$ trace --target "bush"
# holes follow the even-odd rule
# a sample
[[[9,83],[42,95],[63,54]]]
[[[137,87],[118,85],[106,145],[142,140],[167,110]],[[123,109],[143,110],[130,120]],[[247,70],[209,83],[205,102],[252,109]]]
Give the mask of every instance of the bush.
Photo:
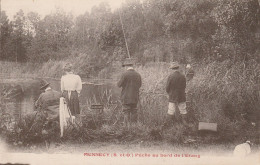
[[[194,64],[195,75],[193,79],[187,83],[186,94],[187,92],[187,99],[190,103],[187,108],[189,113],[194,113],[195,118],[199,121],[210,122],[216,122],[218,125],[218,139],[224,141],[230,141],[234,139],[243,139],[247,137],[253,138],[257,137],[255,128],[250,123],[256,121],[260,105],[259,101],[260,99],[257,90],[257,83],[259,83],[260,67],[259,63],[253,60],[246,63],[239,62],[235,63],[227,60],[223,62],[215,62],[208,64],[204,63],[200,65]],[[99,129],[93,130],[83,127],[70,128],[67,132],[65,140],[81,142],[87,142],[95,140],[100,141],[113,140],[123,141],[129,138],[130,140],[139,139],[148,139],[157,132],[153,130],[159,127],[164,123],[164,117],[167,113],[168,99],[165,88],[167,78],[170,72],[168,63],[150,63],[143,66],[136,67],[136,70],[141,74],[143,83],[140,91],[139,118],[138,120],[140,123],[132,128],[133,132],[125,130],[117,125],[111,125],[114,121],[105,123]],[[166,139],[177,142],[181,140],[185,132],[184,128],[180,126],[171,129],[166,135]],[[24,119],[29,121],[20,123],[24,131],[28,130],[28,123],[30,123],[30,119]],[[108,106],[107,115],[111,117],[114,112],[109,110]],[[48,62],[45,66],[54,64],[56,62]],[[17,131],[14,137],[22,136]],[[196,132],[196,122],[194,125],[193,133]],[[111,76],[118,77],[117,71]],[[58,67],[53,66],[54,70],[59,70]],[[115,111],[120,113],[120,108]],[[57,63],[61,66],[63,63]],[[27,139],[26,141],[33,141]]]
[[[217,122],[220,128],[225,128],[219,131],[224,134],[230,134],[230,130],[233,135],[239,135],[243,136],[246,130],[243,130],[242,127],[247,121],[249,123],[256,120],[252,118],[257,115],[259,104],[259,97],[256,92],[257,79],[259,79],[259,73],[260,65],[252,60],[246,69],[243,63],[237,63],[233,66],[230,61],[226,61],[221,63],[217,63],[217,62],[207,65],[207,67],[201,67],[197,69],[196,75],[192,81],[188,86],[187,93],[190,93],[191,95],[193,106],[199,120],[203,121],[212,122]],[[247,117],[244,117],[240,114],[246,114]]]

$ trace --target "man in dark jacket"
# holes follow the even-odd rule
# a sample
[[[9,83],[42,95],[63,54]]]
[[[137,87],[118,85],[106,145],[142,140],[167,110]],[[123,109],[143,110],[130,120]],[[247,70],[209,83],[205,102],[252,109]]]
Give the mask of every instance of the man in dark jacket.
[[[167,116],[166,120],[163,126],[163,129],[170,124],[172,120],[173,120],[176,109],[178,108],[180,112],[183,124],[186,126],[188,125],[187,121],[186,100],[185,90],[186,86],[186,79],[184,75],[179,71],[179,67],[178,63],[174,62],[173,62],[170,67],[173,71],[169,77],[168,78],[166,86],[166,92],[168,93],[169,97],[169,102]]]
[[[42,93],[41,93],[38,99],[35,104],[35,105],[37,108],[37,110],[41,111],[41,113],[43,112],[46,116],[47,119],[52,120],[58,120],[59,112],[59,105],[60,93],[50,88],[50,86],[48,82],[44,81],[42,86],[40,89],[45,91]]]
[[[59,131],[57,130],[59,123],[59,105],[60,93],[52,89],[51,88],[49,83],[43,80],[40,89],[44,92],[40,94],[40,95],[38,99],[35,103],[36,110],[34,113],[30,114],[31,117],[35,117],[33,119],[33,124],[30,128],[35,132],[40,135],[41,134],[43,139],[45,139],[46,144],[50,145],[50,143],[49,139],[53,137],[54,134],[57,134],[58,137]]]
[[[121,94],[121,98],[123,106],[124,118],[124,124],[125,126],[129,126],[129,123],[130,125],[132,121],[136,122],[137,120],[137,104],[139,100],[139,90],[141,86],[142,82],[141,83],[141,78],[140,74],[135,71],[133,67],[133,62],[129,61],[126,61],[122,66],[126,68],[126,72],[122,74],[122,75],[117,85],[118,85],[118,87],[122,88]]]

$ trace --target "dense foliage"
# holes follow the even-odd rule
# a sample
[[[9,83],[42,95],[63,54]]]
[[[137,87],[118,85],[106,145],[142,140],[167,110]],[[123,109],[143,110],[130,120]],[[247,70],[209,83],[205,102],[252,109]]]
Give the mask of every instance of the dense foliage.
[[[260,28],[259,24],[260,12],[258,0],[142,0],[127,0],[119,9],[112,11],[107,3],[102,3],[98,6],[93,7],[91,11],[76,17],[59,9],[43,18],[38,14],[33,12],[26,14],[21,10],[12,18],[8,18],[3,10],[1,15],[0,52],[0,61],[14,61],[26,63],[1,62],[0,68],[1,72],[16,77],[31,75],[60,78],[62,74],[62,67],[64,62],[71,61],[76,64],[74,70],[83,77],[94,76],[98,75],[104,78],[117,79],[122,70],[112,66],[128,56],[120,17],[121,17],[130,54],[144,64],[151,61],[156,61],[136,68],[142,77],[143,83],[140,94],[140,107],[142,115],[139,119],[145,125],[135,127],[129,132],[110,125],[103,125],[101,129],[93,132],[84,128],[70,130],[67,140],[81,141],[86,142],[95,138],[101,141],[115,140],[123,141],[143,137],[147,140],[154,133],[153,128],[157,128],[162,124],[166,113],[168,100],[165,91],[165,84],[169,71],[167,62],[174,60],[184,63],[192,63],[196,72],[193,80],[187,83],[188,112],[193,112],[197,121],[218,122],[219,135],[214,137],[221,142],[244,138],[254,141],[257,137],[257,128],[252,126],[251,122],[256,122],[259,114],[259,100],[260,96],[257,91],[260,80],[260,58],[259,54],[260,34]],[[4,133],[8,127],[0,123],[0,133],[7,135],[7,139],[16,145],[26,146],[38,138],[42,143],[48,138],[56,136],[57,130],[51,130],[48,135],[41,127],[31,132],[32,120],[27,118],[10,132]],[[177,125],[165,137],[178,143],[185,133],[183,128]],[[0,103],[0,109],[4,109],[4,105]],[[195,130],[189,132],[195,132],[198,126],[194,126]],[[42,139],[38,137],[45,133]]]
[[[127,53],[120,17],[121,16],[126,38],[129,48],[130,54],[143,62],[150,61],[164,61],[177,60],[184,63],[191,62],[198,60],[211,61],[222,61],[227,59],[235,61],[242,61],[246,62],[250,59],[254,59],[258,60],[257,48],[259,47],[259,5],[258,0],[237,0],[235,1],[227,0],[146,0],[141,2],[140,0],[127,0],[120,8],[112,12],[110,6],[106,3],[102,3],[98,6],[94,6],[91,11],[76,17],[59,9],[43,18],[39,14],[32,12],[26,14],[21,10],[12,18],[8,18],[3,10],[1,20],[1,29],[0,40],[1,38],[0,60],[15,61],[21,62],[25,61],[40,62],[51,60],[57,60],[71,58],[84,54],[86,62],[89,66],[97,67],[92,63],[98,61],[97,65],[99,65],[97,69],[101,69],[116,60],[120,60],[127,57]]]

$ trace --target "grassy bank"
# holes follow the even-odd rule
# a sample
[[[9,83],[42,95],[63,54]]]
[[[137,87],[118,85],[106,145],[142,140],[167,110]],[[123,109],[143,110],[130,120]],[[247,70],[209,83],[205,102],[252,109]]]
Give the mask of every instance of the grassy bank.
[[[65,62],[49,61],[45,63],[24,63],[4,62],[0,62],[0,74],[1,74],[3,78],[17,78],[36,77],[51,77],[56,78],[61,76],[62,68]]]
[[[187,83],[187,89],[188,111],[194,115],[196,119],[192,129],[187,131],[181,124],[178,124],[165,133],[164,137],[167,141],[178,142],[188,134],[197,135],[197,125],[199,121],[208,122],[214,122],[218,124],[218,132],[217,136],[209,136],[208,142],[230,142],[235,140],[240,142],[246,139],[256,142],[257,138],[257,128],[251,125],[251,122],[255,122],[259,114],[260,100],[258,92],[259,88],[260,70],[260,65],[254,61],[250,61],[247,65],[240,63],[235,64],[229,61],[206,64],[194,65],[195,75],[193,79]],[[132,141],[137,139],[146,140],[159,140],[160,137],[154,139],[158,134],[155,130],[161,126],[164,120],[167,111],[168,97],[165,91],[165,86],[167,78],[170,72],[168,63],[149,63],[144,66],[137,66],[136,69],[142,76],[143,83],[140,94],[139,115],[139,124],[133,127],[130,132],[119,128],[117,126],[105,125],[95,132],[90,131],[86,129],[74,130],[73,134],[76,141],[89,141],[89,139],[99,139],[99,141],[119,140],[120,142],[127,140]],[[60,77],[62,68],[64,62],[58,62],[50,61],[44,64],[26,64],[4,63],[1,67],[1,72],[14,77],[36,76],[45,77]],[[109,71],[101,71],[100,76],[104,75],[117,80],[124,69],[110,67]],[[84,73],[86,68],[82,67],[85,61],[79,59],[74,59],[74,63],[79,62],[75,69],[77,73]],[[77,136],[82,135],[82,131],[85,132],[84,136]],[[180,70],[185,71],[184,66]]]
[[[258,121],[260,103],[259,102],[260,98],[259,93],[260,65],[254,61],[249,62],[246,67],[243,62],[234,64],[230,61],[225,61],[220,63],[218,62],[207,64],[198,65],[194,67],[195,75],[192,81],[187,82],[187,99],[190,103],[188,107],[188,110],[193,113],[198,121],[209,122],[214,122],[218,124],[218,129],[223,139],[230,141],[234,139],[257,139],[257,128],[254,127],[249,123]],[[143,85],[141,95],[141,103],[145,118],[145,122],[149,125],[158,125],[162,124],[167,108],[167,96],[165,90],[166,79],[169,74],[168,64],[152,64],[137,68],[137,71],[143,76]]]
[[[63,61],[54,61],[50,60],[44,63],[22,63],[8,62],[0,61],[0,73],[2,76],[11,77],[44,77],[59,78],[62,76],[63,72],[63,66],[68,62],[72,63],[74,67],[74,71],[82,77],[88,78],[91,77],[97,77],[99,69],[100,70],[102,69],[98,68],[97,67],[98,63],[94,64],[89,60],[89,56],[85,54],[82,53],[71,57]]]

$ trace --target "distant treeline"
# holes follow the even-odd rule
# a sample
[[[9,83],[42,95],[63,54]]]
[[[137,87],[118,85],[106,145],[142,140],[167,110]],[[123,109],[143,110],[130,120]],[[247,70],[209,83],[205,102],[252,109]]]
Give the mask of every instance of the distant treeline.
[[[145,0],[141,2],[138,0],[127,0],[120,8],[112,12],[110,6],[106,3],[102,3],[98,6],[94,6],[91,11],[76,17],[57,8],[55,11],[41,19],[39,13],[31,12],[26,15],[22,10],[16,13],[11,22],[3,10],[1,14],[0,55],[0,60],[6,61],[29,62],[44,62],[50,60],[61,60],[76,57],[83,54],[86,58],[89,64],[96,64],[104,66],[109,64],[113,61],[119,61],[127,57],[127,52],[120,17],[121,16],[127,42],[130,54],[144,63],[147,61],[167,61],[176,60],[183,63],[198,61],[216,61],[230,60],[235,62],[240,61],[245,62],[254,59],[259,61],[260,25],[259,27],[260,10],[258,0]]]

